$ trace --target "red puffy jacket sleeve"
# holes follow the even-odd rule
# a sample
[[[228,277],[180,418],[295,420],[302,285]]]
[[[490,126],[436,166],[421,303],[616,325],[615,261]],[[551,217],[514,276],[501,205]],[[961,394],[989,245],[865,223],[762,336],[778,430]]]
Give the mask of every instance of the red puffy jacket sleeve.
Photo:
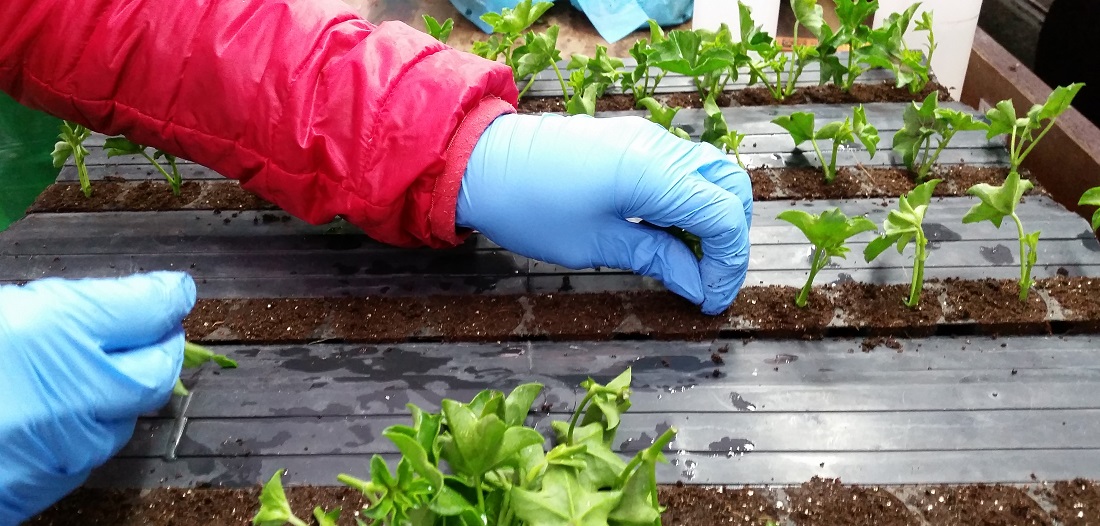
[[[0,5],[0,88],[21,102],[107,134],[120,134],[214,169],[306,221],[319,225],[340,215],[380,241],[402,246],[451,246],[461,241],[454,226],[455,203],[464,167],[479,136],[495,117],[514,110],[517,94],[509,68],[453,49],[399,22],[371,24],[338,0],[1,0]]]

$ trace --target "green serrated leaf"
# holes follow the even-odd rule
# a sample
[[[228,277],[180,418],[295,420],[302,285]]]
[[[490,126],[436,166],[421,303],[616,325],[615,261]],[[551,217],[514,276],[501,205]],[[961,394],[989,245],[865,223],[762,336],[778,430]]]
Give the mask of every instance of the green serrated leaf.
[[[545,474],[541,490],[531,491],[516,487],[511,490],[511,496],[516,517],[522,520],[529,526],[606,526],[610,512],[618,503],[622,497],[622,491],[598,491],[582,486],[572,470],[565,468],[552,468]]]
[[[868,122],[865,113],[865,108],[861,105],[855,108],[852,124],[852,130],[855,136],[868,151],[872,158],[875,156],[880,139],[877,129]]]
[[[1056,118],[1070,107],[1074,98],[1084,85],[1083,83],[1075,83],[1068,86],[1060,87],[1055,88],[1041,107],[1038,116],[1039,120],[1044,120]]]
[[[124,137],[112,137],[105,140],[104,147],[109,158],[124,155],[136,155],[142,153],[146,147],[135,143]]]
[[[505,399],[505,423],[509,426],[518,426],[523,425],[534,401],[537,398],[543,387],[541,384],[533,383],[528,383],[516,387]]]
[[[1086,191],[1081,197],[1078,204],[1085,206],[1096,206],[1100,207],[1100,187],[1095,187]],[[1093,230],[1100,229],[1100,208],[1093,213],[1091,220],[1091,225]]]
[[[252,524],[258,526],[282,526],[288,522],[296,526],[306,526],[305,522],[294,515],[285,494],[281,481],[282,470],[276,472],[264,486],[259,498],[261,506],[259,510],[252,520]]]
[[[825,23],[823,15],[823,8],[817,4],[817,0],[791,0],[791,3],[795,17],[798,23],[809,30],[816,37],[821,37],[821,28]]]
[[[815,118],[812,113],[800,112],[796,112],[789,115],[781,116],[771,121],[787,131],[791,136],[794,141],[796,146],[805,142],[814,137],[814,124]]]
[[[1034,186],[1029,180],[1021,180],[1018,172],[1012,170],[1003,185],[995,186],[984,183],[977,184],[968,189],[967,193],[979,198],[981,202],[972,207],[962,219],[963,223],[970,223],[988,220],[999,228],[1003,219],[1008,216],[1014,214],[1017,205],[1024,194]]]
[[[415,438],[388,428],[382,434],[391,440],[402,454],[402,459],[408,462],[409,467],[429,482],[433,491],[437,493],[443,490],[443,474],[432,462],[427,452]]]

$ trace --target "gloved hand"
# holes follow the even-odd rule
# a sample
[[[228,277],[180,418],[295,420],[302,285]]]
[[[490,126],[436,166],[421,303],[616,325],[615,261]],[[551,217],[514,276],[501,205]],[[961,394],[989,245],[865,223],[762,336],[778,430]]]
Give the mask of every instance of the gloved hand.
[[[182,367],[184,338],[181,321],[195,303],[195,285],[190,277],[182,273],[161,272],[124,278],[74,281],[46,279],[20,287],[0,287],[0,392],[0,525],[16,524],[36,514],[81,484],[95,467],[105,462],[131,438],[138,415],[164,406]]]
[[[731,304],[744,280],[749,258],[748,230],[752,212],[751,184],[745,171],[713,146],[678,139],[656,124],[639,117],[603,118],[551,115],[534,116],[509,114],[496,118],[483,134],[472,152],[458,197],[456,224],[479,231],[498,244],[519,254],[576,269],[600,266],[631,270],[661,280],[669,289],[699,305],[706,314],[718,314]],[[685,244],[664,231],[626,221],[637,217],[659,226],[676,225],[702,238],[704,258],[698,261]]]

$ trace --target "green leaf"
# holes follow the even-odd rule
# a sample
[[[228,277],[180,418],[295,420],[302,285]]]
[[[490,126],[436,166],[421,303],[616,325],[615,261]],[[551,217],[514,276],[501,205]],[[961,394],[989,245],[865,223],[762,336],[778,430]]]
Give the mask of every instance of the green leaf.
[[[252,520],[253,525],[262,526],[281,526],[288,522],[300,526],[305,526],[306,523],[294,515],[285,494],[281,481],[282,471],[277,471],[264,486],[259,498],[261,506],[259,510]]]
[[[476,513],[477,508],[460,493],[449,486],[445,485],[442,490],[430,504],[430,510],[441,516],[456,516],[470,512]]]
[[[968,189],[967,193],[979,198],[980,202],[972,207],[964,216],[962,220],[963,223],[971,223],[983,221],[989,221],[999,228],[1003,219],[1008,216],[1014,214],[1017,205],[1024,194],[1034,186],[1029,180],[1021,180],[1019,173],[1015,171],[1011,171],[1004,184],[999,186],[995,186],[984,183],[977,184]]]
[[[532,383],[527,383],[517,387],[505,398],[505,423],[509,426],[519,426],[523,425],[530,410],[535,400],[543,388],[542,384]]]
[[[183,384],[181,379],[177,378],[173,387],[173,395],[184,397],[190,393],[184,384]]]
[[[875,157],[877,146],[880,140],[877,129],[869,123],[866,118],[864,107],[861,105],[855,108],[852,124],[852,130],[856,137],[869,152],[870,156]]]
[[[540,491],[530,491],[515,487],[510,492],[516,517],[522,520],[529,526],[606,526],[611,510],[618,504],[622,496],[622,491],[598,491],[582,486],[572,469],[564,468],[552,468],[546,472]]]
[[[1011,100],[1004,100],[997,103],[995,107],[987,111],[986,116],[989,121],[989,129],[987,133],[987,138],[991,139],[996,136],[1004,134],[1006,135],[1011,134],[1017,125],[1017,118],[1014,106]]]
[[[112,157],[126,155],[134,155],[141,154],[147,147],[137,144],[124,137],[119,137],[113,137],[106,139],[104,146],[108,157]]]
[[[521,426],[507,428],[503,434],[502,440],[495,447],[495,454],[486,471],[504,465],[516,465],[518,461],[517,455],[522,450],[530,446],[543,444],[545,440],[541,434],[533,429]],[[491,443],[485,445],[490,447]]]
[[[847,240],[856,234],[876,230],[876,225],[863,216],[847,217],[838,207],[818,214],[811,214],[802,210],[794,209],[783,211],[776,218],[790,223],[798,228],[814,246],[824,251],[831,256],[842,256],[846,249],[842,250]]]
[[[517,48],[512,55],[516,66],[515,77],[519,80],[529,77],[549,68],[555,63],[562,59],[560,51],[555,47],[559,32],[559,26],[553,24],[543,33],[528,32],[524,35],[525,43]]]
[[[514,9],[505,8],[499,13],[487,13],[479,17],[492,27],[494,32],[515,37],[519,35],[538,20],[547,10],[554,5],[550,2],[539,2],[532,5],[532,0],[523,0],[517,4]]]
[[[772,122],[787,130],[793,139],[796,146],[805,142],[814,137],[814,116],[812,113],[796,112],[789,115],[777,117]]]
[[[51,154],[52,164],[55,168],[59,168],[63,167],[65,163],[73,154],[73,147],[67,142],[63,140],[55,143],[54,149]]]
[[[889,212],[886,220],[883,225],[883,233],[869,244],[864,251],[864,257],[867,262],[872,261],[891,245],[895,245],[900,253],[909,242],[917,237],[919,231],[923,236],[923,229],[922,225],[925,213],[930,202],[934,188],[942,180],[938,179],[932,179],[922,184],[918,185],[911,191],[899,198],[898,208]]]
[[[448,17],[442,24],[436,19],[424,13],[423,18],[428,34],[442,43],[446,43],[453,29],[454,20]]]
[[[674,30],[669,32],[667,40],[653,44],[654,54],[650,57],[654,66],[667,71],[693,77],[698,77],[711,72],[725,69],[735,62],[736,58],[730,50],[717,47],[703,48],[703,38],[701,32],[695,31]]]
[[[638,105],[646,108],[649,112],[647,119],[660,125],[666,129],[672,131],[672,121],[678,111],[683,108],[677,107],[670,107],[663,103],[651,97],[646,97],[638,101]]]
[[[325,512],[319,505],[313,510],[313,514],[319,526],[337,526],[338,521],[341,514],[341,509],[337,508],[329,512]]]
[[[202,346],[189,342],[185,342],[184,347],[184,355],[183,368],[193,368],[198,367],[207,362],[213,361],[223,368],[235,368],[238,366],[237,362],[221,354],[217,354]]]
[[[443,474],[431,461],[425,448],[414,438],[388,427],[382,434],[390,439],[402,454],[403,458],[414,471],[428,481],[433,491],[437,493],[443,490]]]
[[[850,120],[846,119],[843,121],[836,121],[827,123],[814,133],[813,138],[820,140],[826,140],[830,139],[842,143],[847,142],[851,137]]]
[[[587,85],[579,95],[575,94],[570,98],[566,104],[566,112],[571,115],[585,115],[594,116],[595,112],[595,104],[597,97],[595,85]]]
[[[816,37],[821,37],[821,28],[825,24],[823,16],[823,8],[817,4],[817,0],[791,0],[792,6],[797,22],[808,29]]]
[[[838,18],[843,27],[852,32],[865,23],[865,20],[878,9],[878,0],[870,2],[863,0],[836,0],[835,5],[835,11]]]
[[[891,236],[883,235],[871,241],[865,248],[864,255],[866,262],[870,262],[877,258],[880,254],[890,247],[900,238],[900,234]]]
[[[1084,85],[1083,83],[1075,83],[1068,86],[1060,87],[1056,87],[1042,106],[1037,117],[1041,120],[1053,119],[1059,116],[1070,107],[1074,98]]]
[[[1095,187],[1086,191],[1079,200],[1079,205],[1094,206],[1100,207],[1100,187]],[[1100,208],[1094,212],[1091,221],[1091,225],[1093,230],[1100,228]]]
[[[703,132],[700,140],[703,142],[718,145],[717,142],[728,133],[728,126],[723,114],[715,102],[714,98],[714,94],[710,94],[704,101],[703,107],[705,115],[703,125]]]

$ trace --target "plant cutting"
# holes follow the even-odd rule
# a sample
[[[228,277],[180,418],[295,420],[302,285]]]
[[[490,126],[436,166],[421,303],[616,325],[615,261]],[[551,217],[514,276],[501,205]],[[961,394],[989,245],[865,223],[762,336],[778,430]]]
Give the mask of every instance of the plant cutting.
[[[690,140],[689,134],[681,128],[671,125],[675,115],[683,108],[679,107],[672,107],[651,97],[647,97],[637,102],[639,105],[647,109],[649,113],[646,117],[649,120],[660,125],[674,135],[686,140]]]
[[[704,101],[703,107],[705,115],[701,140],[703,142],[709,143],[721,149],[725,152],[733,152],[739,165],[746,167],[739,154],[739,149],[741,144],[748,135],[729,130],[728,125],[723,114],[711,95]]]
[[[422,17],[428,34],[442,43],[446,43],[453,29],[454,20],[450,18],[441,23],[436,19],[430,15],[424,14]]]
[[[644,99],[653,97],[657,87],[668,72],[659,68],[655,76],[651,70],[650,58],[655,52],[652,43],[659,43],[667,39],[659,25],[652,18],[648,22],[650,27],[650,39],[640,38],[632,47],[629,52],[636,62],[636,66],[632,70],[624,72],[620,82],[623,92],[632,94],[637,105]]]
[[[792,224],[803,233],[813,246],[813,252],[811,258],[811,268],[806,282],[795,299],[795,304],[802,309],[806,306],[815,276],[835,257],[845,258],[851,249],[845,245],[847,240],[856,234],[876,230],[875,224],[864,217],[848,217],[838,208],[817,214],[811,214],[802,210],[793,209],[781,212],[776,218]]]
[[[547,69],[552,69],[558,78],[564,98],[568,99],[568,93],[564,79],[557,63],[562,60],[560,52],[556,47],[560,26],[552,25],[543,33],[529,32],[524,34],[524,43],[515,49],[513,56],[515,66],[514,73],[517,82],[522,79],[530,78],[517,97],[522,98],[534,83],[534,77],[539,73]]]
[[[876,128],[868,124],[862,104],[854,109],[853,117],[838,121],[827,123],[819,129],[815,129],[815,117],[813,113],[797,112],[776,118],[772,122],[785,129],[793,139],[796,147],[808,141],[810,142],[822,166],[826,184],[830,184],[835,180],[837,157],[841,145],[853,144],[858,140],[869,152],[872,158],[875,154],[877,145],[880,139]],[[832,153],[827,163],[818,145],[818,140],[832,140]]]
[[[921,51],[908,49],[903,39],[920,4],[914,4],[903,12],[891,14],[878,29],[872,29],[863,22],[879,8],[877,0],[870,2],[863,0],[836,0],[836,14],[840,24],[836,30],[825,24],[807,26],[818,39],[817,59],[821,64],[821,83],[831,81],[845,91],[850,91],[859,77],[870,69],[878,67],[894,70],[898,88],[908,86],[912,94],[921,91],[929,80],[928,58]],[[931,17],[924,17],[917,23],[917,30],[928,29],[930,43],[934,44],[934,39],[931,35]],[[836,52],[846,45],[849,50],[846,62],[842,63]]]
[[[902,154],[904,164],[915,174],[917,182],[924,182],[935,163],[956,133],[963,131],[987,130],[988,126],[985,122],[978,120],[968,112],[938,107],[938,93],[932,93],[918,106],[915,102],[906,107],[903,114],[903,126],[893,137],[892,149]],[[935,150],[933,150],[933,140],[935,140]]]
[[[51,155],[53,166],[60,169],[70,157],[74,159],[82,192],[87,197],[91,197],[92,191],[84,158],[90,153],[83,143],[90,135],[90,130],[80,125],[64,120],[61,125],[58,140]]]
[[[107,139],[104,145],[108,158],[125,155],[141,155],[155,167],[167,180],[174,195],[179,196],[181,191],[182,179],[177,166],[175,157],[159,149],[155,150],[151,157],[146,151],[146,146],[137,144],[123,137],[113,137]],[[172,172],[170,175],[156,159],[164,158],[170,165]]]
[[[590,379],[580,385],[585,392],[568,421],[552,421],[557,444],[546,452],[542,434],[524,424],[531,406],[543,387],[538,384],[523,384],[507,395],[495,390],[482,391],[466,404],[445,398],[440,414],[427,413],[411,403],[412,425],[394,425],[382,432],[402,454],[394,474],[380,455],[372,457],[370,481],[343,474],[337,480],[362,492],[368,501],[362,515],[384,525],[557,526],[612,524],[627,526],[659,525],[661,508],[657,500],[656,463],[666,461],[662,452],[674,438],[675,430],[670,428],[626,463],[611,448],[623,412],[630,408],[630,369],[604,386]],[[278,472],[267,484],[253,523],[268,526],[303,523],[291,514]]]
[[[1016,212],[1016,208],[1024,194],[1034,186],[1030,181],[1021,179],[1019,173],[1013,169],[1003,185],[997,186],[981,183],[972,186],[966,193],[980,198],[980,202],[972,207],[963,217],[962,223],[970,223],[988,221],[999,229],[1004,217],[1011,217],[1017,228],[1020,258],[1019,297],[1020,301],[1026,301],[1030,289],[1034,282],[1031,276],[1032,269],[1037,261],[1037,247],[1040,231],[1025,234],[1022,223]]]
[[[1078,204],[1084,206],[1095,206],[1100,207],[1100,187],[1095,187],[1084,192],[1080,199]],[[1100,228],[1100,208],[1093,213],[1091,220],[1091,226],[1094,231]]]
[[[864,251],[865,261],[869,263],[875,259],[891,245],[895,245],[899,254],[903,253],[905,247],[910,241],[914,241],[915,251],[910,292],[905,304],[910,308],[914,308],[918,305],[923,284],[925,259],[927,259],[927,238],[923,230],[923,220],[932,196],[932,192],[940,180],[933,179],[916,186],[913,190],[899,198],[898,208],[890,211],[883,225],[883,233],[868,244]]]
[[[282,471],[278,471],[264,486],[260,495],[261,509],[254,517],[252,523],[258,526],[280,526],[288,523],[294,526],[308,526],[307,522],[294,515],[287,498],[281,482]],[[317,521],[318,526],[335,526],[342,511],[338,508],[330,512],[326,512],[319,506],[314,508],[313,513],[314,517]],[[363,524],[360,520],[359,524]]]
[[[783,47],[776,39],[760,30],[751,17],[751,9],[742,2],[738,1],[742,53],[751,75],[748,84],[752,85],[759,79],[775,99],[780,102],[793,94],[799,78],[807,65],[818,57],[818,49],[808,45],[798,45],[798,32],[800,26],[806,24],[819,26],[823,23],[821,6],[816,5],[816,0],[791,0],[791,5],[796,14],[794,29],[794,38],[791,55],[785,53]]]
[[[553,4],[549,2],[542,2],[532,3],[532,0],[523,0],[517,4],[515,8],[505,8],[499,13],[490,12],[481,16],[482,20],[489,24],[493,31],[487,40],[474,42],[471,50],[474,54],[490,60],[496,60],[502,56],[505,64],[512,68],[515,82],[519,83],[526,76],[520,76],[520,70],[514,56],[516,44],[527,29],[537,21]],[[553,38],[556,42],[556,29]]]
[[[1075,96],[1085,84],[1075,83],[1068,86],[1055,88],[1044,103],[1033,105],[1024,117],[1018,117],[1012,101],[1004,100],[997,103],[995,107],[989,110],[986,115],[989,122],[987,138],[991,139],[999,135],[1006,135],[1010,158],[1011,171],[1017,171],[1038,142],[1046,135],[1053,126],[1057,117],[1070,107]]]
[[[237,362],[223,355],[215,353],[204,347],[190,342],[185,342],[184,347],[184,353],[183,368],[186,369],[199,367],[208,362],[214,362],[222,368],[237,368]],[[177,379],[176,383],[173,389],[173,394],[181,396],[186,396],[190,393],[183,384],[181,379]]]
[[[586,114],[594,117],[595,109],[595,100],[603,95],[606,89],[617,82],[623,73],[619,69],[623,67],[622,59],[608,57],[606,46],[598,45],[594,57],[577,54],[573,54],[567,68],[572,71],[569,78],[569,84],[571,91],[565,102],[566,112],[570,114]]]
[[[711,94],[718,94],[722,92],[729,81],[736,78],[738,59],[738,45],[734,43],[729,28],[723,24],[718,31],[696,30],[673,30],[664,38],[651,44],[653,51],[647,58],[650,64],[663,70],[691,77],[701,97],[705,98]]]

